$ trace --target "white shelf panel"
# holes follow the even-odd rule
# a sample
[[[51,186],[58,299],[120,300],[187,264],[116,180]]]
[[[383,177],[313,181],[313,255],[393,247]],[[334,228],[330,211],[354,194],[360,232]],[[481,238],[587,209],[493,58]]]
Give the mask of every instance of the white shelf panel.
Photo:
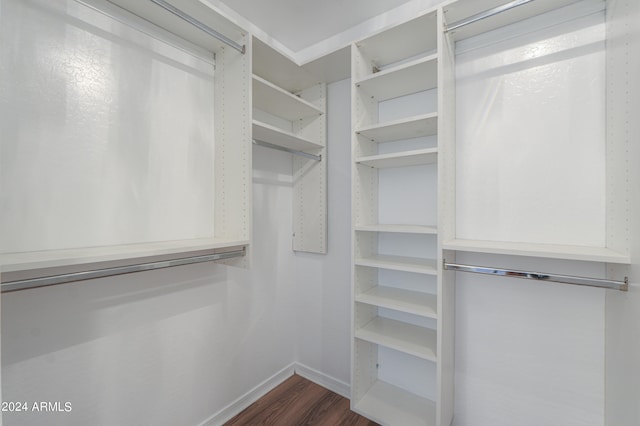
[[[437,113],[430,113],[401,119],[362,128],[355,132],[377,143],[436,135],[437,133]]]
[[[317,149],[322,148],[322,145],[307,139],[302,138],[290,132],[287,132],[274,126],[255,120],[253,120],[253,138],[262,141],[287,148],[302,151]]]
[[[249,244],[249,240],[225,240],[213,239],[195,239],[111,246],[56,250],[2,254],[2,272],[6,273],[45,268],[79,265],[102,262],[107,262],[142,258],[221,249],[239,246],[245,246]]]
[[[371,419],[378,423],[385,425],[422,426],[431,426],[435,425],[436,419],[436,404],[432,401],[409,392],[405,390],[382,381],[377,380],[368,391],[354,406],[354,411]]]
[[[353,228],[357,231],[374,232],[403,233],[418,234],[429,234],[436,235],[438,231],[436,226],[409,225],[389,224],[371,224],[369,225],[358,225]]]
[[[437,360],[436,349],[436,332],[430,329],[399,321],[380,317],[376,317],[364,326],[355,330],[355,336],[356,338],[387,347],[423,359],[435,362]]]
[[[367,257],[355,259],[355,264],[359,266],[366,266],[400,271],[418,273],[432,275],[437,275],[437,270],[436,261],[431,259],[416,258],[410,257],[387,255],[375,255]]]
[[[443,244],[443,249],[470,252],[536,257],[559,259],[626,264],[630,264],[630,256],[615,251],[607,248],[565,245],[522,243],[457,239],[448,241]]]
[[[437,148],[427,148],[429,149],[424,149],[377,155],[357,158],[356,163],[375,168],[383,168],[402,167],[432,164],[437,162]]]
[[[363,293],[357,294],[354,299],[358,302],[399,311],[430,318],[437,318],[437,295],[391,287],[376,286]]]
[[[253,79],[253,106],[269,113],[286,119],[291,121],[309,117],[321,115],[323,111],[314,105],[254,74]]]
[[[359,48],[368,58],[371,61],[378,66],[382,66],[425,53],[435,51],[437,47],[436,13],[429,13],[385,31],[380,32],[356,43]]]
[[[455,40],[461,40],[517,22],[578,2],[579,0],[537,0],[531,2],[493,16],[454,30],[454,36]],[[455,2],[447,6],[447,24],[452,24],[477,14],[505,4],[505,0],[476,0],[467,2],[461,1]]]
[[[431,55],[426,57],[417,59],[379,72],[371,75],[361,80],[355,82],[356,86],[362,91],[369,95],[374,97],[377,101],[381,101],[431,89],[437,87],[437,55]]]

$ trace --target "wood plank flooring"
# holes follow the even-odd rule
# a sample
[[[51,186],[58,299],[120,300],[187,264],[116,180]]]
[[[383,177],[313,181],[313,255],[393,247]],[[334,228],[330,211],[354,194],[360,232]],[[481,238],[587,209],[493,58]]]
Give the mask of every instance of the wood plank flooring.
[[[314,425],[323,426],[376,426],[377,424],[349,410],[349,400],[298,375],[294,375],[288,379],[225,424],[225,426],[263,425],[284,426]]]

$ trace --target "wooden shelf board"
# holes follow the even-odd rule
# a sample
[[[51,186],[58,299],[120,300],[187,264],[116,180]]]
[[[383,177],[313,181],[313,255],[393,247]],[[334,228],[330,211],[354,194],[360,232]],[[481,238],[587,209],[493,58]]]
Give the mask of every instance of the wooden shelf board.
[[[287,132],[274,126],[255,120],[253,120],[253,138],[262,141],[287,148],[301,151],[305,151],[322,148],[322,145],[306,139],[301,138],[290,132]]]
[[[426,57],[417,59],[379,72],[355,82],[356,87],[365,94],[374,97],[377,101],[381,101],[435,88],[437,85],[437,55],[431,55]]]
[[[354,411],[384,425],[423,426],[434,426],[436,421],[436,406],[435,402],[419,396],[400,388],[379,380],[377,380],[360,400],[356,402],[353,407]]]
[[[40,251],[17,253],[10,253],[2,255],[2,272],[6,273],[56,267],[79,265],[102,262],[107,262],[186,253],[216,250],[239,246],[245,246],[249,244],[248,240],[230,240],[204,238],[173,241],[147,243],[71,249]]]
[[[253,106],[271,114],[292,121],[308,117],[319,116],[324,112],[314,105],[283,89],[258,76],[253,75]]]
[[[436,332],[430,329],[399,321],[380,317],[376,317],[364,326],[355,330],[355,336],[356,338],[393,349],[419,358],[435,362],[437,358],[436,351]]]
[[[356,45],[367,58],[369,60],[378,66],[383,66],[424,53],[435,51],[437,47],[437,27],[436,14],[434,12],[425,14],[405,23],[371,36],[356,43]]]
[[[443,248],[448,250],[509,255],[537,257],[570,260],[626,264],[630,264],[630,256],[615,251],[608,248],[549,244],[523,243],[491,241],[460,239],[453,240],[444,242]]]
[[[437,162],[437,148],[427,148],[429,149],[424,149],[408,151],[397,153],[383,154],[357,158],[355,163],[375,168],[383,168],[402,167],[432,164]]]
[[[355,264],[361,266],[366,266],[401,271],[419,273],[431,275],[437,275],[437,270],[436,261],[431,259],[426,259],[400,256],[386,255],[375,255],[367,257],[355,259]]]
[[[379,286],[375,286],[367,291],[356,295],[354,299],[358,302],[408,313],[431,318],[437,318],[437,295],[391,287]]]
[[[429,234],[436,235],[438,231],[436,226],[414,225],[386,224],[371,224],[369,225],[356,225],[354,229],[357,231],[374,232],[402,233],[419,234]]]
[[[375,142],[382,143],[384,142],[437,135],[437,113],[430,113],[401,119],[369,126],[356,130],[357,133]]]

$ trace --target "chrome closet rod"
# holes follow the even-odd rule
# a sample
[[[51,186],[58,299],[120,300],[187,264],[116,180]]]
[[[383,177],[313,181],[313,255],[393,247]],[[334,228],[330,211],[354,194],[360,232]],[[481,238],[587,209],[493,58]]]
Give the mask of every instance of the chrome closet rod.
[[[206,33],[233,48],[242,54],[245,54],[245,46],[238,43],[230,39],[224,35],[205,24],[182,11],[164,0],[150,0],[150,1],[201,30]]]
[[[245,256],[246,252],[245,247],[244,249],[206,255],[201,255],[155,262],[151,262],[117,267],[105,268],[72,273],[61,274],[50,276],[4,282],[0,285],[2,293],[54,285],[73,282],[119,275],[186,265],[213,261]]]
[[[445,32],[448,32],[476,22],[504,12],[522,5],[523,5],[531,2],[535,0],[516,0],[505,4],[479,13],[471,16],[462,20],[455,22],[445,28]]]
[[[621,281],[584,277],[523,271],[468,265],[444,262],[444,269],[462,272],[467,272],[491,275],[510,277],[540,281],[544,281],[586,286],[597,287],[627,291],[628,289],[628,277]]]
[[[269,143],[264,141],[253,139],[253,144],[264,147],[268,148],[282,151],[307,158],[317,161],[322,161],[322,156],[288,148]]]

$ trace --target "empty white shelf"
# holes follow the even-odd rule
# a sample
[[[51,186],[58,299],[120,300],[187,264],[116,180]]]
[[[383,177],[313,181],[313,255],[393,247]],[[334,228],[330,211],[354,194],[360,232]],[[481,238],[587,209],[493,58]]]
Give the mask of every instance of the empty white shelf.
[[[422,149],[409,151],[405,151],[397,153],[382,154],[364,157],[360,157],[356,159],[356,163],[375,168],[383,168],[402,167],[420,165],[432,164],[437,162],[437,148],[429,148],[427,149]]]
[[[381,424],[386,425],[421,426],[431,426],[435,425],[436,419],[436,407],[435,402],[419,396],[400,388],[379,380],[376,380],[367,392],[354,406],[354,411],[360,414],[364,415]]]
[[[435,51],[437,47],[437,25],[435,13],[429,13],[410,21],[370,37],[357,43],[356,44],[369,60],[378,66],[383,66],[394,63],[405,58],[410,58],[422,54]]]
[[[8,253],[3,255],[3,273],[13,272],[37,269],[79,265],[103,262],[128,261],[134,259],[149,258],[163,256],[169,256],[184,253],[202,252],[248,245],[249,240],[231,240],[208,238],[193,239],[159,242],[70,249],[39,251],[16,253]]]
[[[419,273],[431,275],[436,275],[437,271],[436,260],[428,259],[401,256],[387,255],[373,255],[368,257],[358,258],[355,260],[355,264],[361,266],[375,267],[380,268],[408,272]]]
[[[448,241],[443,244],[443,249],[472,252],[524,256],[548,258],[625,264],[630,264],[630,256],[604,247],[595,247],[549,244],[523,243],[459,239]]]
[[[381,317],[375,317],[374,319],[361,328],[356,329],[355,334],[356,338],[387,347],[423,359],[431,361],[436,361],[436,332],[430,329],[399,321]]]
[[[322,110],[314,105],[254,74],[253,79],[253,105],[258,108],[273,115],[281,117],[291,121],[303,118],[315,116],[322,114]]]
[[[436,135],[437,133],[437,113],[430,113],[409,117],[365,127],[355,132],[375,142],[379,143],[405,139]]]
[[[426,57],[417,59],[392,68],[387,69],[371,75],[355,83],[358,88],[379,101],[385,100],[431,89],[437,87],[437,55],[431,55]]]
[[[400,233],[421,234],[431,234],[435,235],[438,231],[436,226],[416,225],[385,224],[371,224],[369,225],[359,225],[355,226],[355,231],[376,232]]]
[[[307,139],[302,138],[290,132],[285,131],[274,126],[255,120],[253,120],[253,138],[262,141],[294,150],[304,151],[322,148],[322,145]]]
[[[356,294],[355,299],[358,302],[413,314],[431,318],[437,318],[437,295],[391,287],[380,286],[376,286],[362,293]]]

